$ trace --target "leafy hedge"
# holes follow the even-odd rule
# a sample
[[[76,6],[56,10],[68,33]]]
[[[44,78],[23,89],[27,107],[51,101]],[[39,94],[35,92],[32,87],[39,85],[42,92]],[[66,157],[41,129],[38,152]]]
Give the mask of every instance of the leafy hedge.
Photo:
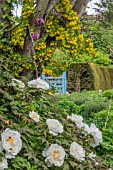
[[[90,68],[88,63],[77,63],[75,62],[71,64],[67,74],[67,89],[69,92],[73,92],[75,91],[79,92],[85,89],[87,90],[94,89],[94,83],[93,76],[91,68]]]
[[[78,63],[76,62],[71,64],[69,70],[68,69],[67,80],[67,89],[69,92],[73,92],[75,91],[79,92],[83,90],[102,90],[109,89],[113,88],[113,68],[111,68],[103,66],[98,66],[92,63]]]

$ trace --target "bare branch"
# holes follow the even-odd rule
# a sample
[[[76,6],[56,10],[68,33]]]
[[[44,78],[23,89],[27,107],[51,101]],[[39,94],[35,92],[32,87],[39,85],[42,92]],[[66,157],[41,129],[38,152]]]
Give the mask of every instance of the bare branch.
[[[9,29],[5,29],[11,25],[8,25],[2,29],[6,32],[9,32],[13,30],[19,26],[22,22],[21,20],[18,24],[13,27]]]

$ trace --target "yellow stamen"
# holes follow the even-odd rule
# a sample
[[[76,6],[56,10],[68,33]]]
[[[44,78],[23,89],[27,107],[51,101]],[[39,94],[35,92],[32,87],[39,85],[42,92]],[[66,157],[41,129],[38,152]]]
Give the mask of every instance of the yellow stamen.
[[[73,149],[76,151],[74,152],[78,152],[79,151],[78,148]]]
[[[54,151],[54,159],[56,160],[58,158],[58,154],[61,152],[58,151]]]
[[[14,143],[13,139],[10,137],[6,140],[12,145],[14,144]]]
[[[32,117],[33,118],[37,118],[37,115],[33,114]]]

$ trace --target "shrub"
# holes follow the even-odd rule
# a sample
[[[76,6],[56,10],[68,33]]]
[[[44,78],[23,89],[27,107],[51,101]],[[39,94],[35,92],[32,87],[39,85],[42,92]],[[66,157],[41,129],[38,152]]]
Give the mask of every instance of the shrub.
[[[102,97],[102,93],[98,91],[84,91],[86,90],[82,91],[81,93],[77,93],[75,92],[70,94],[70,96],[68,98],[73,101],[74,101],[75,104],[80,105],[85,104],[85,102],[90,101],[96,101],[94,102],[101,101],[106,102],[107,100],[107,98],[103,96]]]
[[[45,92],[40,91],[36,89],[24,88],[23,91],[17,91],[12,88],[14,87],[9,87],[8,92],[1,94],[0,120],[0,125],[1,133],[0,138],[2,138],[4,131],[8,128],[14,131],[18,131],[20,133],[22,142],[22,148],[18,154],[13,158],[8,160],[8,170],[14,169],[16,170],[20,169],[33,170],[45,170],[52,169],[56,170],[59,169],[63,170],[77,169],[98,169],[104,167],[104,160],[98,157],[91,159],[88,156],[92,151],[95,152],[95,149],[89,145],[92,139],[92,138],[85,136],[82,129],[78,128],[72,121],[68,120],[66,116],[61,115],[56,112],[50,112],[51,108],[54,104],[48,102],[45,97]],[[55,146],[53,147],[62,146],[66,154],[64,161],[60,167],[54,166],[54,163],[49,169],[46,163],[44,159],[48,160],[43,155],[48,156],[42,152],[46,149],[50,147]],[[71,156],[69,151],[70,145],[75,142],[82,146],[85,151],[85,161],[80,161],[76,159]],[[51,120],[49,119],[54,119],[58,121],[60,126],[56,126],[53,124],[51,129],[47,124],[47,120]],[[14,142],[11,136],[6,140],[11,144]],[[5,150],[3,150],[0,155],[0,159],[6,155]],[[68,102],[69,110],[73,104],[72,102]],[[54,126],[58,128],[60,127],[60,131],[54,131]],[[57,152],[54,152],[54,159],[57,159]],[[65,109],[65,105],[61,105],[64,107]],[[56,145],[52,145],[50,144],[58,144]],[[109,165],[105,167],[111,167]],[[31,117],[31,113],[33,114]],[[38,119],[38,121],[35,120]],[[3,140],[2,143],[3,146]],[[12,154],[9,155],[12,156]],[[76,104],[75,107],[76,109]]]
[[[111,65],[111,61],[110,56],[109,54],[106,54],[102,51],[97,51],[94,59],[93,58],[93,63],[94,63],[100,66],[110,66]]]
[[[67,100],[69,99],[65,99],[58,101],[58,108],[61,108],[65,110],[68,115],[70,115],[72,113],[79,113],[80,111],[80,107],[73,103],[75,102],[71,101]]]
[[[105,90],[102,95],[105,97],[107,97],[109,99],[113,99],[113,89],[109,90]]]
[[[85,94],[87,93],[71,93],[70,97],[73,102],[77,105],[79,105],[79,106],[83,104],[88,100],[89,100],[88,95]]]
[[[92,119],[94,123],[95,123],[97,127],[101,129],[103,133],[103,141],[101,145],[101,149],[99,151],[100,155],[102,154],[106,155],[106,154],[110,156],[111,154],[111,160],[113,160],[112,156],[113,152],[113,108],[112,108],[108,111],[109,110],[104,110],[99,112],[95,115],[93,115],[93,119]],[[113,166],[113,161],[112,164]],[[107,125],[106,123],[107,121]]]
[[[92,113],[95,114],[99,112],[100,111],[109,109],[108,108],[108,103],[107,102],[97,101],[86,101],[84,105],[83,103],[82,112],[82,114],[87,118],[91,118],[92,117]]]

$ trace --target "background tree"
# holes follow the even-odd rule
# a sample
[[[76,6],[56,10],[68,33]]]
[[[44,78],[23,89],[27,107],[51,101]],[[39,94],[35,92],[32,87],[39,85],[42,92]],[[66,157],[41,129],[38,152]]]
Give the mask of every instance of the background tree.
[[[96,11],[100,13],[102,13],[100,14],[104,17],[104,21],[103,19],[102,22],[104,25],[102,26],[108,27],[106,26],[110,26],[108,25],[113,23],[113,1],[111,0],[100,0],[100,2],[99,3],[95,3],[97,6],[97,8],[95,8]]]
[[[94,46],[94,48],[101,54],[100,56],[104,55],[103,56],[103,61],[104,61],[106,54],[109,56],[109,59],[113,59],[113,40],[112,42],[113,36],[113,32],[112,34],[113,26],[112,27],[113,19],[113,13],[112,15],[113,9],[113,2],[110,0],[102,0],[98,3],[95,4],[97,5],[95,9],[96,13],[93,15],[87,15],[87,13],[84,13],[81,17],[82,31],[85,35],[86,36],[90,37],[92,39]],[[105,63],[107,62],[103,62],[103,65]],[[100,58],[102,59],[101,56]]]
[[[106,44],[106,40],[108,44],[107,45],[107,51],[110,55],[111,60],[112,58],[112,64],[113,62],[113,50],[112,35],[113,35],[112,32],[113,28],[112,30],[113,20],[113,1],[111,0],[101,0],[100,3],[96,3],[97,7],[95,10],[100,12],[101,16],[103,16],[103,18],[100,23],[100,25],[102,28],[102,34],[100,34],[104,36],[103,39],[104,41],[105,39],[105,46]],[[107,33],[108,31],[108,34],[106,34]],[[105,34],[104,33],[105,31]]]

